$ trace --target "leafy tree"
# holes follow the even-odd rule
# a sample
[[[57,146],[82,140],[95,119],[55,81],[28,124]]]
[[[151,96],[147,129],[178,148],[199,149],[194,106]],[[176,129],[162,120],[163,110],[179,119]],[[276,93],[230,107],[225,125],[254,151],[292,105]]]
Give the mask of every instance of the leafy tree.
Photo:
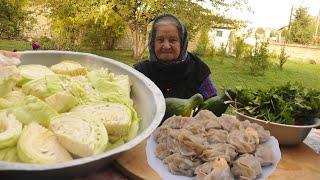
[[[259,34],[264,35],[265,31],[262,27],[258,27],[260,28],[257,28],[256,33]]]
[[[147,47],[146,44],[148,25],[159,15],[165,13],[170,13],[175,15],[183,21],[187,28],[191,38],[194,37],[195,33],[197,32],[205,26],[209,27],[213,21],[217,20],[222,21],[226,19],[221,16],[215,15],[209,10],[202,7],[199,3],[203,2],[203,0],[190,1],[180,0],[157,0],[159,1],[143,0],[138,1],[136,0],[106,0],[104,1],[100,1],[100,11],[104,16],[107,20],[112,11],[116,13],[121,17],[128,23],[133,39],[133,50],[135,59],[141,59],[143,53]],[[229,1],[223,0],[211,0],[210,2],[216,7],[231,7],[240,6],[245,3],[244,0],[233,0]]]
[[[312,18],[308,13],[307,8],[303,7],[299,7],[295,12],[295,17],[291,25],[291,30],[289,30],[289,36],[288,38],[293,42],[302,44],[306,44],[311,43],[313,36],[312,22]]]
[[[51,25],[53,30],[53,37],[56,44],[58,44],[58,49],[75,49],[80,46],[91,47],[98,49],[112,49],[117,39],[123,36],[125,32],[126,24],[123,19],[114,13],[110,13],[108,19],[104,20],[97,18],[101,16],[100,11],[97,7],[99,7],[99,1],[90,0],[86,1],[78,0],[57,0],[53,1],[45,0],[36,0],[34,4],[42,4],[45,11],[49,11],[49,17],[51,21]]]
[[[33,20],[33,18],[29,15],[33,14],[25,8],[28,4],[28,0],[0,0],[0,38],[10,39],[14,38],[18,38],[22,36],[23,30],[31,27]]]

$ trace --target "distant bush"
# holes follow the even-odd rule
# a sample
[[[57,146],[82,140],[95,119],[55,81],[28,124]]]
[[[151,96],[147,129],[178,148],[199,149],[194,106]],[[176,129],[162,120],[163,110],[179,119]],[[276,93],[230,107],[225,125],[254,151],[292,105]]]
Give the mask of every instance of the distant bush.
[[[250,72],[253,75],[264,75],[265,72],[270,65],[269,58],[270,56],[268,50],[268,42],[262,42],[260,43],[256,43],[255,47],[248,51],[245,58],[244,58],[246,63],[248,64]]]
[[[225,59],[227,55],[227,51],[226,50],[227,46],[222,43],[219,49],[217,54],[220,58],[220,63],[223,64]]]
[[[197,43],[196,48],[193,52],[195,55],[199,56],[203,56],[208,55],[209,43],[209,41],[208,30],[202,30],[200,33],[200,35]]]
[[[286,53],[285,51],[285,47],[284,45],[281,49],[281,52],[278,58],[279,60],[279,66],[280,70],[283,70],[283,66],[287,61],[289,57]]]
[[[234,48],[235,57],[236,61],[238,61],[242,59],[247,47],[249,46],[244,42],[244,38],[238,37],[236,37],[235,42],[235,50]]]
[[[311,64],[317,64],[316,60],[312,59],[310,59],[309,62]]]

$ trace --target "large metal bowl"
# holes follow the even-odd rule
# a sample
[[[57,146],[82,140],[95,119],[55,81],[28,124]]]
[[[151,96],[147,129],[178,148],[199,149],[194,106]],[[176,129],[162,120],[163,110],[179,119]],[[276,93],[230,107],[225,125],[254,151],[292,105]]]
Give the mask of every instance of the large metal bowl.
[[[270,122],[254,118],[243,114],[239,112],[236,112],[236,118],[240,120],[241,121],[248,120],[253,123],[256,123],[262,126],[266,129],[270,131],[271,135],[277,138],[279,144],[284,145],[295,145],[301,143],[307,136],[311,130],[312,128],[319,127],[320,125],[320,119],[314,119],[314,123],[311,125],[300,126],[294,125],[288,125]]]
[[[160,123],[165,112],[165,103],[163,95],[156,85],[142,74],[131,67],[111,59],[98,56],[86,53],[59,51],[26,51],[21,53],[21,58],[22,64],[40,64],[50,66],[58,63],[64,60],[69,60],[76,61],[91,69],[95,69],[103,67],[107,68],[116,74],[124,74],[128,75],[132,81],[132,98],[139,117],[141,119],[139,131],[137,137],[121,146],[110,151],[97,155],[83,158],[61,163],[40,165],[38,164],[14,163],[0,161],[0,176],[5,175],[6,177],[17,176],[34,178],[41,177],[41,179],[50,177],[65,176],[77,176],[87,174],[98,169],[112,161],[116,156],[118,154],[134,147],[148,137],[157,127]]]

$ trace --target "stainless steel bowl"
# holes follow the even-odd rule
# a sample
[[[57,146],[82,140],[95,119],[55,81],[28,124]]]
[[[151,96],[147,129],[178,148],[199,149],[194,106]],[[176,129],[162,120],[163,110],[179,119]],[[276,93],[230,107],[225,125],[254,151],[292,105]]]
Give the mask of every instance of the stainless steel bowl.
[[[69,60],[76,61],[91,69],[95,69],[103,67],[107,68],[116,74],[124,74],[128,75],[132,81],[132,93],[131,95],[134,102],[134,105],[141,120],[138,136],[132,140],[119,147],[101,154],[56,164],[47,164],[41,165],[37,164],[13,163],[0,161],[0,175],[15,175],[24,177],[28,177],[28,174],[31,178],[42,177],[53,177],[61,175],[68,176],[77,176],[87,174],[100,168],[113,160],[116,156],[118,154],[134,147],[148,137],[156,128],[160,124],[165,112],[165,103],[163,95],[156,85],[142,74],[131,67],[111,59],[98,56],[92,54],[75,52],[55,51],[26,51],[21,53],[21,58],[22,64],[40,64],[48,66],[58,63],[64,60]]]
[[[320,125],[320,119],[314,119],[314,124],[312,125],[301,126],[293,125],[288,125],[270,122],[254,118],[243,114],[239,112],[236,112],[236,118],[240,120],[241,121],[248,120],[253,123],[256,123],[262,126],[266,129],[270,131],[271,135],[277,138],[279,144],[284,145],[295,145],[301,143],[306,137],[312,128],[319,127]]]

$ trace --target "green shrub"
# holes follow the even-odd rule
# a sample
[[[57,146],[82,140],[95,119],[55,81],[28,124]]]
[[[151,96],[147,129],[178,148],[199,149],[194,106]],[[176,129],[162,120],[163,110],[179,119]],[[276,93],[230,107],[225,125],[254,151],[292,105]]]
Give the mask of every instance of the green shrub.
[[[220,63],[223,64],[225,59],[227,55],[227,51],[226,50],[227,46],[222,43],[218,51],[218,55],[220,58]]]
[[[268,46],[268,42],[262,42],[260,43],[256,43],[255,47],[253,48],[249,51],[248,52],[245,58],[246,63],[248,63],[249,69],[251,74],[254,75],[264,75],[264,73],[270,65],[269,59],[269,55],[270,56],[267,48]]]
[[[310,59],[309,62],[311,64],[317,64],[317,63],[314,59]]]
[[[209,41],[208,30],[202,30],[199,37],[195,51],[193,51],[194,54],[198,56],[204,56],[208,54]]]
[[[248,45],[244,42],[244,38],[238,37],[236,37],[235,44],[235,50],[234,48],[235,57],[236,61],[240,61],[242,59],[246,49]]]
[[[287,61],[289,57],[286,53],[285,51],[285,47],[284,45],[281,49],[281,52],[278,58],[279,60],[279,66],[280,70],[283,70],[283,66]]]

